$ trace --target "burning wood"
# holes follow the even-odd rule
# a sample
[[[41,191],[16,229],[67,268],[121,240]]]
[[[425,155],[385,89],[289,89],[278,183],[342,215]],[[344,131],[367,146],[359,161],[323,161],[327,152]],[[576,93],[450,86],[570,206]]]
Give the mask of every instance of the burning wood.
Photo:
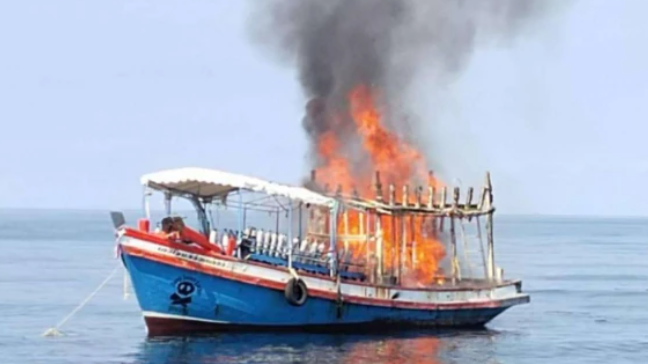
[[[373,198],[359,196],[356,190],[351,194],[343,194],[339,188],[334,195],[345,202],[336,233],[352,264],[379,283],[398,282],[403,285],[420,287],[445,283],[446,275],[441,266],[441,262],[446,256],[446,245],[451,249],[449,278],[454,282],[461,279],[461,270],[457,250],[456,219],[470,220],[488,215],[488,228],[492,223],[491,216],[494,211],[491,205],[492,199],[490,184],[485,186],[480,204],[472,204],[473,188],[468,189],[465,203],[460,203],[462,193],[458,187],[454,187],[452,200],[449,204],[446,199],[446,187],[441,188],[441,198],[437,199],[435,186],[427,185],[431,195],[423,196],[423,187],[419,186],[415,189],[414,198],[415,203],[411,203],[411,193],[407,183],[402,186],[402,195],[400,199],[396,198],[396,185],[389,184],[389,198],[387,202],[383,201],[382,190],[381,173],[375,172],[374,188],[375,194]],[[450,221],[450,236],[445,245],[440,236],[442,229],[436,229],[437,221],[440,225],[445,217]],[[331,234],[326,229],[326,224],[323,231],[320,224],[320,233]],[[311,180],[310,185],[317,186],[319,181]],[[428,204],[419,203],[426,196]],[[463,225],[461,225],[462,237],[465,238]],[[311,173],[312,178],[322,173]],[[489,249],[493,248],[489,236]]]

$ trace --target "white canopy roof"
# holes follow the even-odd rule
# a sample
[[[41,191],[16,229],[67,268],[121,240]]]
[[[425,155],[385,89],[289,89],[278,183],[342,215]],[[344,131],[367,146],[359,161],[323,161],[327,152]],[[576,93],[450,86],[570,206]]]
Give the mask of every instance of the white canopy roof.
[[[194,195],[199,197],[206,198],[225,195],[238,189],[246,190],[274,196],[279,196],[317,205],[332,206],[336,200],[302,187],[295,187],[262,180],[257,178],[203,168],[180,168],[148,174],[141,177],[141,183],[153,189]]]

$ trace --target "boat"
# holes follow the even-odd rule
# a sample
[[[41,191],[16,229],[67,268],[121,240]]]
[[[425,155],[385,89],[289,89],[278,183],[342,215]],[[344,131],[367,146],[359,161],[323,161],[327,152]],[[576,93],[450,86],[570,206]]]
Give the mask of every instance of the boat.
[[[465,201],[460,201],[460,189],[428,187],[427,195],[421,186],[412,193],[404,185],[402,198],[396,198],[395,186],[390,185],[387,197],[383,195],[380,174],[376,172],[374,198],[361,197],[356,193],[328,192],[321,188],[292,186],[227,172],[200,168],[179,168],[143,175],[141,180],[144,190],[144,216],[133,226],[127,225],[123,212],[110,212],[117,237],[117,250],[130,278],[149,336],[169,336],[213,333],[236,330],[251,331],[331,331],[338,332],[418,328],[480,328],[510,307],[529,302],[529,295],[522,292],[522,281],[503,279],[503,270],[494,264],[492,188],[488,174],[480,199],[473,203],[473,189],[469,188]],[[471,255],[457,236],[469,235],[463,223],[476,223],[477,229],[469,230],[478,235],[483,269],[472,268],[463,260]],[[422,258],[426,243],[439,244],[441,234],[447,237],[443,254],[452,267],[443,270],[440,262]],[[155,193],[163,197],[165,208],[155,227],[151,226],[150,196]],[[196,227],[191,227],[189,219],[174,211],[175,201],[188,201],[196,213]],[[486,234],[482,234],[480,222],[486,218]]]

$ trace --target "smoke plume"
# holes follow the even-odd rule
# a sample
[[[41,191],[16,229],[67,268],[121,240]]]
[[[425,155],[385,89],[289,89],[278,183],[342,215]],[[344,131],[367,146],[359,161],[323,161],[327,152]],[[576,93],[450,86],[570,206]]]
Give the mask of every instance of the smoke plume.
[[[415,105],[408,104],[408,88],[424,68],[427,74],[432,73],[436,82],[429,86],[436,88],[444,86],[463,70],[478,45],[488,42],[510,39],[546,11],[552,0],[266,0],[253,3],[255,12],[252,19],[257,41],[298,68],[300,81],[308,101],[303,125],[310,141],[312,162],[314,169],[322,163],[316,151],[318,141],[324,133],[334,133],[342,149],[340,153],[359,170],[365,168],[368,161],[361,148],[348,109],[348,97],[353,87],[362,84],[372,89],[386,126],[401,138],[416,147],[426,139],[421,134],[425,120],[417,114]],[[429,163],[439,163],[432,158]]]

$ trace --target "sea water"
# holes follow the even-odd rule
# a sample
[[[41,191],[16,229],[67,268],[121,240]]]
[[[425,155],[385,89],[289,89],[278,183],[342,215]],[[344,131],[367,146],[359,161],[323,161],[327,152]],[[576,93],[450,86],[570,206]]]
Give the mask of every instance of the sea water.
[[[42,332],[53,326],[71,311],[120,264],[114,257],[114,235],[108,213],[103,211],[46,211],[2,210],[0,217],[0,363],[370,363],[648,363],[648,219],[628,219],[535,217],[497,217],[495,225],[497,264],[504,268],[505,277],[523,278],[523,289],[531,295],[531,303],[510,309],[490,323],[484,331],[410,331],[396,334],[376,332],[370,335],[278,334],[224,334],[200,338],[147,339],[143,321],[134,295],[124,299],[122,270],[86,305],[61,328],[62,337],[41,337]]]

